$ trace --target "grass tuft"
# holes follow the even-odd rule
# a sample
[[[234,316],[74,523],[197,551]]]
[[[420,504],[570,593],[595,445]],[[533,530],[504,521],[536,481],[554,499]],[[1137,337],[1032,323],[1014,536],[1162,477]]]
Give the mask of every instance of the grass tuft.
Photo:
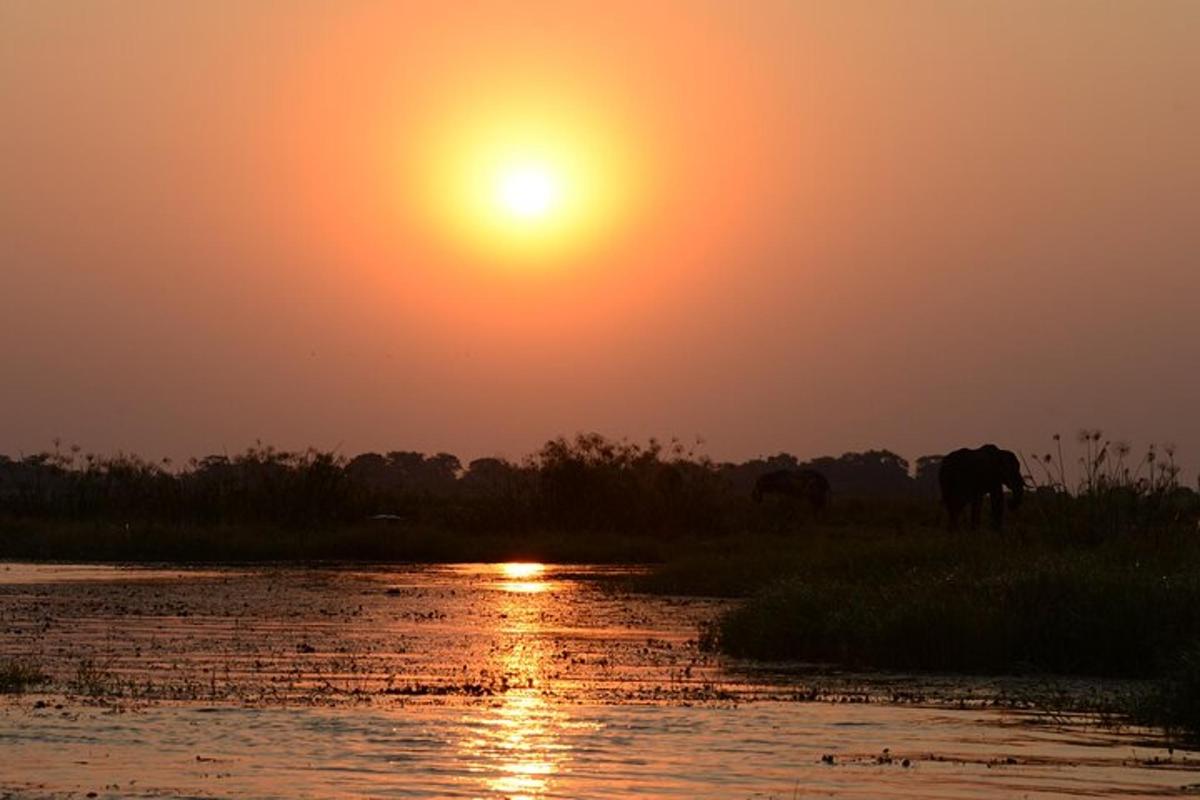
[[[49,676],[34,664],[23,660],[9,658],[0,661],[0,694],[15,694],[24,692],[27,688],[49,682]]]
[[[121,695],[123,688],[119,679],[107,666],[100,664],[89,658],[79,660],[75,675],[68,684],[68,688],[75,694],[94,698]]]

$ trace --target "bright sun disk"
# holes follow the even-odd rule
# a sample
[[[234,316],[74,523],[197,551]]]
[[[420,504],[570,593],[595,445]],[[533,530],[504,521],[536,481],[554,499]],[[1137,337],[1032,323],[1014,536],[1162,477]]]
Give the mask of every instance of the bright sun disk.
[[[619,118],[603,114],[603,105],[550,95],[525,95],[494,88],[474,101],[464,94],[442,113],[429,116],[429,127],[417,137],[422,144],[411,149],[415,160],[411,172],[421,183],[412,194],[437,235],[463,258],[462,264],[515,269],[516,273],[586,263],[591,252],[615,235],[635,210],[631,203],[635,172]]]
[[[496,198],[503,210],[513,217],[525,220],[533,220],[545,217],[559,204],[561,197],[561,181],[553,171],[543,165],[531,164],[519,164],[501,170],[496,184]]]

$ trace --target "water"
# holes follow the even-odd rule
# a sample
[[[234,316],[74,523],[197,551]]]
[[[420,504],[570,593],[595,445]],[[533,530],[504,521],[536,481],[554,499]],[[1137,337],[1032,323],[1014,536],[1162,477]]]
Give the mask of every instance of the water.
[[[0,565],[0,655],[30,658],[53,674],[53,691],[0,698],[0,797],[300,797],[604,798],[609,797],[1155,797],[1184,794],[1200,780],[1200,755],[1168,750],[1145,732],[1119,732],[986,706],[996,682],[825,675],[755,669],[699,652],[699,626],[726,606],[722,600],[639,597],[613,587],[614,568],[471,565],[391,569],[195,571]],[[927,699],[916,703],[853,702],[896,694]]]

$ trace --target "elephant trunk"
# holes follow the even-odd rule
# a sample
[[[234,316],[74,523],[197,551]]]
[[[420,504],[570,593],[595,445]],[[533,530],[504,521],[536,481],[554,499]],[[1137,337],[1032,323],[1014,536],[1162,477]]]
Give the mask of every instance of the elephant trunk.
[[[1022,502],[1024,490],[1024,485],[1023,481],[1016,481],[1008,484],[1011,494],[1009,501],[1009,507],[1014,510],[1018,508]]]

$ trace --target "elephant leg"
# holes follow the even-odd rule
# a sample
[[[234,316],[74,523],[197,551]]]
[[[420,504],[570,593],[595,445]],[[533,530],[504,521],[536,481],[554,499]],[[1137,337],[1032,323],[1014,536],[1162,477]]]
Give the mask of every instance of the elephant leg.
[[[993,526],[997,529],[1001,528],[1003,523],[1004,505],[1004,501],[1003,488],[997,487],[990,491],[990,507]]]
[[[979,527],[981,522],[982,506],[982,495],[976,495],[971,498],[970,505],[970,515],[971,529],[976,531]]]
[[[958,523],[962,508],[962,504],[956,501],[945,501],[945,507],[947,514],[948,526],[948,530],[955,531],[958,529]]]

